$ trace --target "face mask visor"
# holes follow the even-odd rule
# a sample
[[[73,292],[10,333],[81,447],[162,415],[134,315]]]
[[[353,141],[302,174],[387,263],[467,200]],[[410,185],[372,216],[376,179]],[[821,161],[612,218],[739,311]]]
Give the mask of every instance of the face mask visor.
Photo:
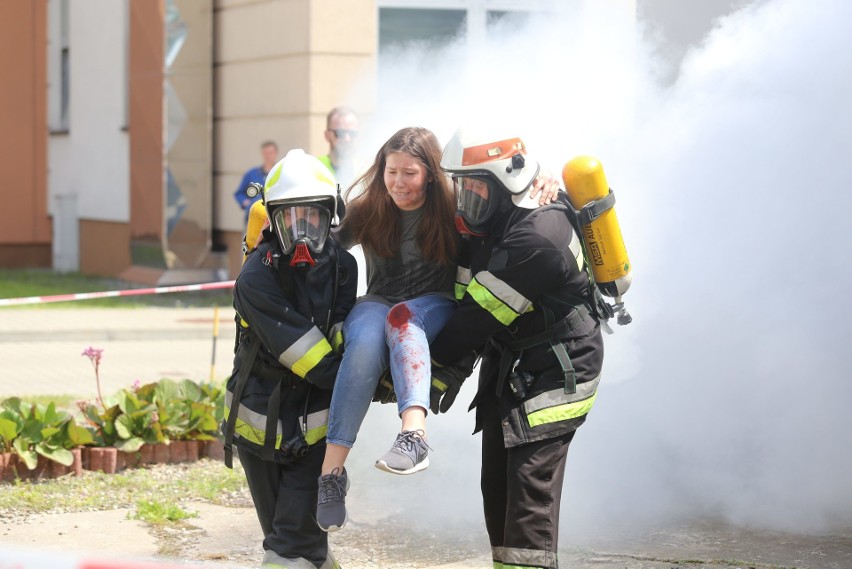
[[[486,223],[496,209],[497,195],[493,183],[483,176],[453,176],[454,193],[456,200],[457,216],[462,218],[470,228],[476,228]]]
[[[290,255],[295,249],[297,244],[304,244],[315,255],[321,253],[329,232],[331,220],[331,214],[327,208],[318,204],[287,204],[276,207],[272,215],[272,222],[279,239],[284,255]]]

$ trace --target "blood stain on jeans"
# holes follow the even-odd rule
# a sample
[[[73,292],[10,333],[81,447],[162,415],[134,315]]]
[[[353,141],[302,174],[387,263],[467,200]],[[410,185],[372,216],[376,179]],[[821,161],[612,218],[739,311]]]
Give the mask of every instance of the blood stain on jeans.
[[[410,309],[404,304],[397,304],[388,312],[387,320],[391,327],[398,329],[402,329],[407,326],[412,316]]]

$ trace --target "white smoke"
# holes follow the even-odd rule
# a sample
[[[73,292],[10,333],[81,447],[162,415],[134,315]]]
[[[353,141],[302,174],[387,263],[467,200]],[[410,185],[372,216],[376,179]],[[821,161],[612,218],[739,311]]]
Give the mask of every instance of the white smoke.
[[[444,144],[458,124],[493,121],[520,135],[555,174],[575,154],[592,154],[601,159],[618,200],[616,208],[634,270],[633,288],[624,296],[635,322],[608,337],[604,378],[596,406],[569,452],[562,517],[567,530],[710,517],[753,527],[813,532],[852,523],[852,446],[845,437],[852,429],[852,314],[845,296],[852,288],[850,213],[852,209],[852,4],[842,0],[774,0],[752,4],[718,21],[704,41],[687,54],[675,83],[663,85],[657,45],[632,18],[612,17],[625,2],[572,2],[572,10],[529,19],[522,27],[506,18],[500,31],[471,49],[460,41],[436,51],[402,53],[384,68],[379,107],[363,140],[370,156],[395,129],[412,124],[431,128]],[[450,515],[470,524],[480,524],[478,437],[470,437],[473,417],[463,414],[474,388],[468,384],[449,416],[429,417],[433,467],[402,483],[366,469],[389,446],[397,429],[392,409],[372,410],[352,457],[354,499],[413,512],[412,530]]]

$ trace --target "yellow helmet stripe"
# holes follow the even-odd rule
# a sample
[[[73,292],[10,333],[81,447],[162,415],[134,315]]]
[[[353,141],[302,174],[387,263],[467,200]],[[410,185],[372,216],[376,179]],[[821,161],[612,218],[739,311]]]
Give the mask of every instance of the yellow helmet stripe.
[[[264,189],[264,194],[271,187],[275,185],[279,179],[281,175],[282,171],[282,164],[280,161],[267,179]]]

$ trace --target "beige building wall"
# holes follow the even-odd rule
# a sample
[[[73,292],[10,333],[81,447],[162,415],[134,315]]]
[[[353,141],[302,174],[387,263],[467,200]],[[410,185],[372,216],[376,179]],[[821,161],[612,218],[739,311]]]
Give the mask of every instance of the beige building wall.
[[[323,136],[326,114],[332,107],[345,104],[365,113],[372,108],[374,94],[358,85],[375,83],[375,52],[377,41],[377,8],[374,0],[218,0],[215,13],[214,142],[214,241],[228,248],[230,273],[235,276],[241,261],[240,244],[244,221],[243,212],[232,197],[245,171],[260,164],[260,144],[267,139],[276,141],[282,153],[299,146],[314,154],[324,154],[328,148]]]

